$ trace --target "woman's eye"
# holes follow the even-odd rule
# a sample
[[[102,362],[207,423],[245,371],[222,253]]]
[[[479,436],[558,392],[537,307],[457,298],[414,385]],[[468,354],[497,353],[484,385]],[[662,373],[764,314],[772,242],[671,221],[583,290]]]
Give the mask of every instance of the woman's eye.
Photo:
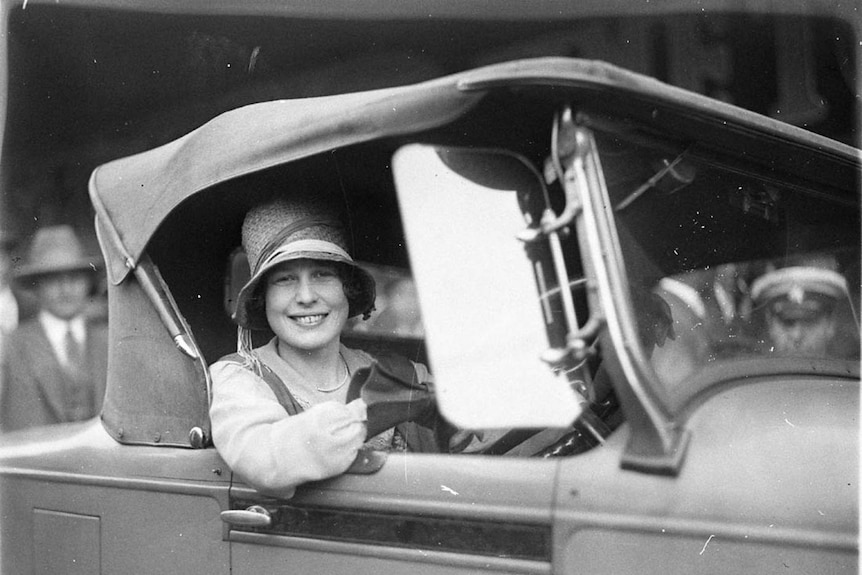
[[[337,276],[334,270],[324,269],[314,271],[313,277],[320,279],[327,279],[332,278]]]
[[[272,283],[278,285],[283,285],[291,283],[296,281],[296,276],[288,274],[280,274],[272,277]]]

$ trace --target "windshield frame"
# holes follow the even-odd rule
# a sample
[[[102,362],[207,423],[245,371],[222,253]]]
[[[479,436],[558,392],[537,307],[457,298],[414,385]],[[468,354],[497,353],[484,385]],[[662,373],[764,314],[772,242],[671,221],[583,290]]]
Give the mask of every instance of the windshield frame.
[[[623,384],[615,386],[620,394],[633,429],[622,465],[626,467],[660,473],[674,473],[678,470],[687,438],[684,424],[697,405],[727,385],[735,385],[749,378],[784,376],[847,378],[859,379],[859,364],[853,361],[786,358],[778,361],[753,358],[736,360],[731,368],[723,362],[695,375],[696,380],[686,384],[690,392],[675,400],[659,379],[637,334],[637,320],[631,292],[629,273],[617,234],[617,215],[611,202],[601,164],[602,155],[595,142],[592,130],[619,135],[624,139],[646,137],[669,149],[751,177],[780,182],[783,187],[813,191],[813,177],[794,185],[792,171],[747,158],[731,156],[724,142],[717,143],[689,138],[682,140],[651,130],[649,134],[631,123],[609,124],[606,117],[594,116],[582,111],[577,118],[580,128],[588,134],[591,144],[588,152],[598,177],[589,178],[581,193],[584,215],[578,225],[596,226],[581,249],[590,252],[595,265],[588,266],[600,286],[602,313],[607,322],[602,349],[612,377]],[[794,145],[793,156],[812,157],[816,166],[840,164],[840,174],[830,173],[826,184],[817,191],[835,203],[858,207],[847,188],[830,185],[848,179],[859,182],[859,161],[824,153]]]

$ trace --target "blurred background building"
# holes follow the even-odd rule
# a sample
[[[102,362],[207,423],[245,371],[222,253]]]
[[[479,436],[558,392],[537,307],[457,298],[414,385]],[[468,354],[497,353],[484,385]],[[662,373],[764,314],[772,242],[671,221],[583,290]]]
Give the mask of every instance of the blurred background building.
[[[710,2],[414,2],[293,2],[290,7],[263,1],[236,2],[64,1],[3,2],[5,118],[0,169],[0,227],[12,251],[39,226],[70,222],[96,251],[87,181],[94,166],[163,144],[190,131],[225,110],[258,101],[322,95],[411,83],[474,67],[522,57],[567,56],[604,60],[858,146],[858,88],[856,61],[859,40],[850,19],[804,7],[829,5],[824,2],[774,3],[777,11],[737,12],[709,8]]]

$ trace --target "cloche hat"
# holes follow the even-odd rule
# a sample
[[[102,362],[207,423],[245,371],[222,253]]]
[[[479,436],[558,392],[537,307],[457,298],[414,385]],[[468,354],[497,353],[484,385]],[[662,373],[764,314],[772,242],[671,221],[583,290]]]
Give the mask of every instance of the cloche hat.
[[[346,238],[340,225],[324,204],[307,199],[278,199],[253,207],[246,215],[242,229],[242,243],[246,253],[251,271],[251,277],[239,292],[233,319],[241,328],[254,329],[268,329],[260,282],[269,271],[282,262],[299,259],[309,259],[329,261],[345,267],[351,275],[345,281],[346,292],[349,304],[349,316],[367,315],[374,309],[375,293],[375,281],[369,273],[356,264],[348,252]]]
[[[94,272],[98,270],[101,262],[97,258],[86,255],[80,240],[72,227],[68,225],[57,225],[38,229],[30,245],[24,265],[18,268],[15,273],[16,279],[21,282],[31,281],[40,277],[60,273],[83,271]]]

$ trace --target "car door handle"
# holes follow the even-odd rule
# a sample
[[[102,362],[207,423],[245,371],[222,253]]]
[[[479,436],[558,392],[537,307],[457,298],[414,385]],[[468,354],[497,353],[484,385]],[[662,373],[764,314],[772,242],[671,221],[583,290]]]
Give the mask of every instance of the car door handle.
[[[272,515],[267,509],[259,505],[253,505],[243,510],[227,510],[220,513],[221,520],[233,526],[244,527],[252,527],[263,528],[272,526]]]

